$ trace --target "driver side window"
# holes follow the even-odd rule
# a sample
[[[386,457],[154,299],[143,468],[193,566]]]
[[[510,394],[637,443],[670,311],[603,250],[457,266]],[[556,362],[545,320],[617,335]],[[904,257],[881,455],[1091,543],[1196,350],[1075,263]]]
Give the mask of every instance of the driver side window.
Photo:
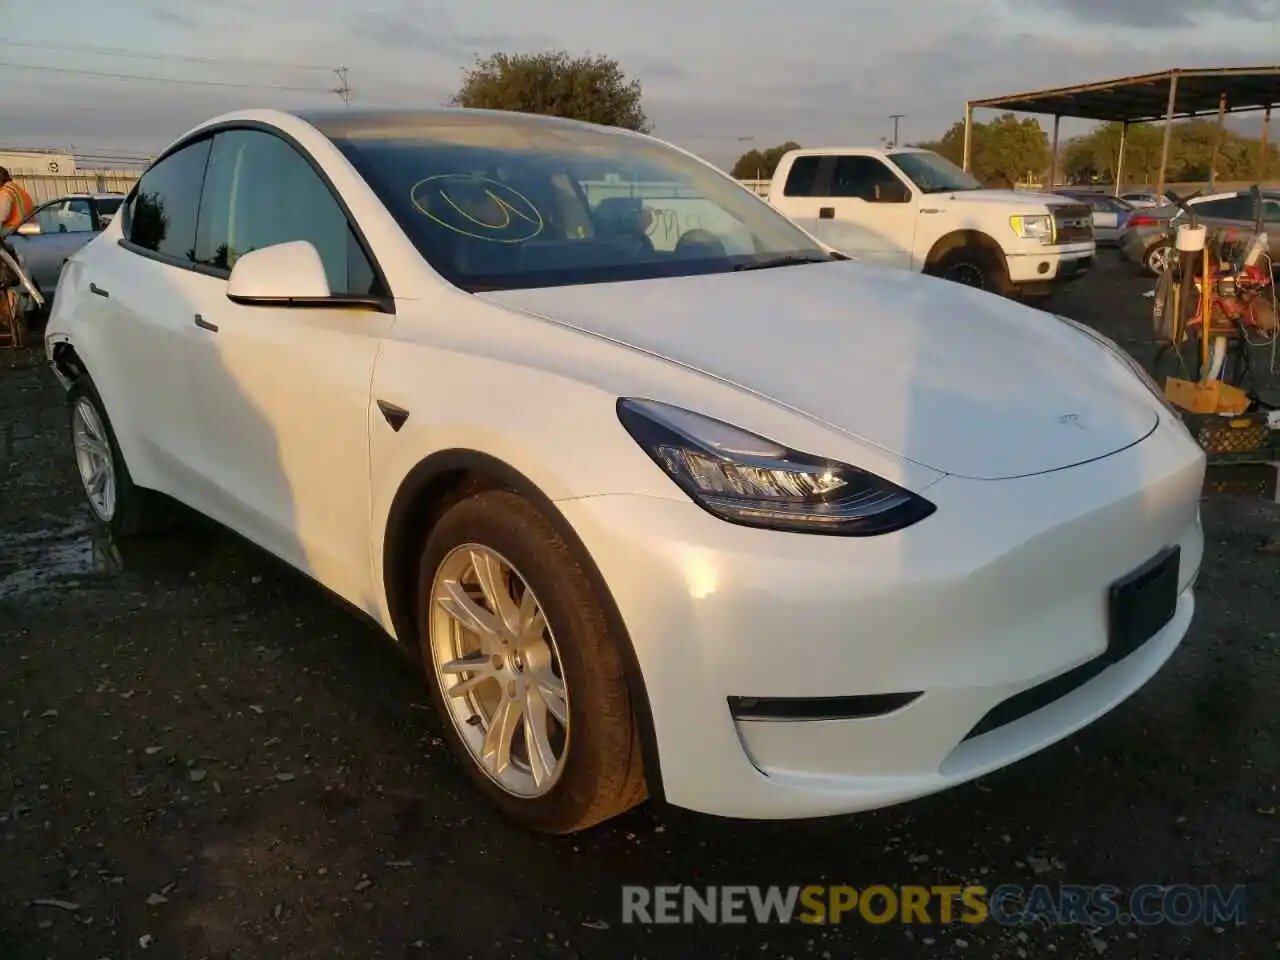
[[[244,253],[295,240],[309,241],[319,253],[332,294],[375,295],[381,293],[372,264],[365,255],[346,216],[326,184],[298,151],[283,139],[262,130],[229,130],[216,135],[206,175],[195,248],[195,262],[227,272]]]
[[[892,171],[881,161],[876,158],[867,156],[841,156],[836,158],[832,175],[829,196],[836,198],[860,198],[872,204],[880,199],[879,188],[886,183],[896,185],[900,182]]]

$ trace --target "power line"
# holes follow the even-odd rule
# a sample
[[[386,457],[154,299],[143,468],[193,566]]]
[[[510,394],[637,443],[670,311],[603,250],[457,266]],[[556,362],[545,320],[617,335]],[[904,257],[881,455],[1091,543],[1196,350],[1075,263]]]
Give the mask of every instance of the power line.
[[[91,53],[133,59],[171,61],[193,63],[266,67],[282,69],[321,71],[329,72],[332,68],[320,65],[221,57],[205,57],[175,54],[135,51],[122,48],[47,42],[5,41],[6,46],[11,47]]]
[[[322,88],[268,84],[243,83],[128,74],[16,63],[0,60],[0,68],[6,68],[85,76],[98,78],[171,84],[195,85],[228,88],[255,89],[313,93],[328,93],[333,92]]]

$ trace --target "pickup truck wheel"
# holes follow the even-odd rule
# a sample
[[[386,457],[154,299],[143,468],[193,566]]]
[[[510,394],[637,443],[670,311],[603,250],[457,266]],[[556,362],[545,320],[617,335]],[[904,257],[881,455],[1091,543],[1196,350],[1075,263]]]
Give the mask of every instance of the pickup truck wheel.
[[[1008,295],[1012,288],[1004,266],[992,253],[979,246],[964,246],[945,254],[928,272],[941,278],[1001,295]]]

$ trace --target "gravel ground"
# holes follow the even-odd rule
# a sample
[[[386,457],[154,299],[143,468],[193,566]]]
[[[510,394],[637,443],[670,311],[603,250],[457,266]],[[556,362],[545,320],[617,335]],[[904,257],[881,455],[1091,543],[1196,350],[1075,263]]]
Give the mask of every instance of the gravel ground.
[[[1270,957],[1280,952],[1280,795],[1275,692],[1280,686],[1280,556],[1259,551],[1260,542],[1280,532],[1280,507],[1214,494],[1204,505],[1208,550],[1197,623],[1181,651],[1145,690],[1081,734],[1014,767],[943,795],[862,816],[791,824],[732,823],[649,806],[579,837],[556,840],[529,836],[505,825],[476,796],[448,754],[418,678],[367,625],[337,607],[309,582],[235,539],[211,528],[145,544],[111,544],[88,521],[72,466],[59,387],[41,366],[0,365],[0,959],[154,957],[460,957],[1096,958]],[[1124,892],[1145,883],[1248,885],[1249,917],[1243,926],[1126,927],[958,925],[659,927],[621,924],[621,884],[1114,884]],[[1128,341],[1142,336],[1144,282],[1106,257],[1054,307]]]

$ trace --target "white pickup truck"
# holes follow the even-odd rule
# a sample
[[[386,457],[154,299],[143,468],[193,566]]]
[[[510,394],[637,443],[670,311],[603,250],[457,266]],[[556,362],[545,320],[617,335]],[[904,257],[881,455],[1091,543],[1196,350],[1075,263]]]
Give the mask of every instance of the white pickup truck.
[[[767,201],[828,245],[860,260],[932,274],[1020,299],[1035,300],[1048,296],[1062,283],[1079,277],[1090,268],[1096,251],[1090,207],[1060,195],[983,188],[975,178],[936,153],[922,149],[822,148],[793,150],[783,156],[769,185]]]

